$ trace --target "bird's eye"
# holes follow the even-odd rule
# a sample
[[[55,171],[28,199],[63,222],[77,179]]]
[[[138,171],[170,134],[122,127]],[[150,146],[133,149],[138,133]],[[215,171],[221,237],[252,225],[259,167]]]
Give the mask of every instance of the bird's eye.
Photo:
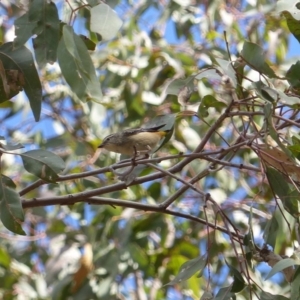
[[[104,141],[105,143],[109,142],[111,138],[109,137],[105,138]]]

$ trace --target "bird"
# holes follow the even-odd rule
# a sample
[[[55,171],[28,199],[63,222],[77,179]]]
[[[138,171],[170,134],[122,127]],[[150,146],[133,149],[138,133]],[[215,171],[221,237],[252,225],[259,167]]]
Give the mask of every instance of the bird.
[[[145,128],[134,128],[123,130],[123,131],[111,134],[105,137],[102,143],[97,148],[102,148],[112,152],[119,153],[125,155],[132,156],[137,156],[141,154],[149,154],[153,150],[155,150],[155,148],[163,137],[171,130],[159,130],[167,124],[162,124],[157,126]]]

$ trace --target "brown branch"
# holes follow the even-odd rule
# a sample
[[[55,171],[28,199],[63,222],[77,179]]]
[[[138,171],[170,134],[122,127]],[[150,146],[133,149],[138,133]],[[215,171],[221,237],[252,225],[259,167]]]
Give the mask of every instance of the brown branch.
[[[236,232],[232,232],[228,233],[227,229],[223,227],[209,222],[207,224],[206,220],[188,214],[170,210],[158,205],[145,204],[126,200],[101,197],[86,197],[85,193],[78,193],[78,196],[60,196],[49,198],[44,198],[42,202],[38,198],[32,201],[28,201],[24,200],[22,202],[24,208],[35,207],[42,207],[52,205],[71,205],[80,202],[84,202],[89,204],[118,206],[122,207],[138,209],[143,211],[158,212],[165,213],[173,216],[180,217],[208,226],[214,229],[222,232],[228,234],[230,234],[237,239],[243,239],[243,235]]]
[[[227,153],[225,152],[230,151],[235,148],[242,146],[240,145],[235,145],[225,149],[221,149],[214,151],[207,151],[199,153],[183,154],[147,159],[143,159],[136,161],[136,164],[159,163],[165,160],[170,160],[172,159],[185,158],[183,157],[196,159],[197,158],[207,159],[209,161],[211,160],[210,156],[222,153]],[[60,175],[56,182],[61,182],[94,176],[105,173],[112,172],[112,168],[114,170],[130,166],[132,166],[132,161],[127,161],[125,162],[121,161],[117,163],[107,167],[99,168],[95,170],[89,171],[73,174],[64,175]],[[49,184],[41,179],[28,186],[23,189],[19,192],[19,195],[22,196],[44,184]],[[13,152],[8,154],[14,154]],[[148,180],[153,180],[152,178]],[[134,183],[130,185],[134,185]],[[153,178],[156,179],[158,178]],[[144,182],[139,182],[142,183]]]

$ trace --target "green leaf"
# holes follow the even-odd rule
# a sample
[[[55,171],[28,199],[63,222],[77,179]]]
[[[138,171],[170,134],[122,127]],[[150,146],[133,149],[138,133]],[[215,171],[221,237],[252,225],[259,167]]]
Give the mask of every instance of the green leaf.
[[[45,6],[47,2],[43,0],[33,0],[31,3],[29,11],[29,20],[31,21],[35,21],[35,22],[39,21],[42,15],[43,15],[43,11],[44,7]]]
[[[274,295],[264,291],[262,291],[259,298],[261,300],[291,300],[289,299],[298,300],[295,298],[287,298],[281,295]]]
[[[295,158],[296,157],[299,161],[300,157],[300,141],[299,136],[298,138],[295,134],[294,136],[293,134],[292,139],[293,144],[287,147],[290,152],[291,150],[291,152]]]
[[[185,79],[176,79],[172,81],[171,82],[168,86],[166,90],[166,94],[179,95],[180,91],[184,88],[186,87],[190,90],[194,90],[195,86],[194,87],[194,82],[195,76],[191,76]]]
[[[261,81],[256,81],[258,82],[253,82],[252,84],[256,90],[256,93],[263,99],[270,102],[274,102],[278,100],[278,92],[275,90],[267,86]]]
[[[283,14],[285,16],[287,23],[289,29],[296,39],[300,42],[300,21],[295,19],[294,17],[294,13],[293,15],[289,12],[284,11]],[[297,10],[299,11],[298,8]]]
[[[293,135],[292,138],[293,145],[291,146],[300,146],[300,140],[299,136]]]
[[[60,22],[58,16],[58,12],[55,4],[52,2],[49,3],[45,2],[42,12],[40,16],[39,25],[39,33],[35,39],[33,39],[33,43],[36,57],[36,59],[40,67],[42,67],[48,63],[53,64],[57,59],[57,50],[59,39],[60,26]]]
[[[241,54],[241,55],[245,61],[249,66],[257,71],[266,75],[270,78],[277,78],[276,74],[274,72],[270,67],[265,61],[264,54],[264,52],[262,48],[256,44],[246,41],[244,44]]]
[[[195,79],[202,80],[200,79],[206,78],[212,80],[222,80],[222,75],[218,70],[211,68],[212,69],[207,69],[201,72],[195,76]]]
[[[4,248],[0,247],[0,266],[2,266],[6,268],[8,268],[10,264],[11,260],[11,258],[9,254]]]
[[[15,26],[15,33],[16,37],[14,40],[14,48],[17,48],[25,44],[29,38],[33,35],[33,30],[36,26],[36,22],[34,21],[30,21],[29,18],[29,12],[26,12],[24,15],[17,19],[16,20],[14,24]]]
[[[214,299],[215,300],[230,300],[234,299],[235,294],[231,292],[232,286],[228,286],[228,287],[221,288]]]
[[[70,26],[65,25],[63,28],[63,36],[58,47],[58,60],[63,74],[67,82],[70,86],[72,90],[80,100],[85,101],[89,100],[100,101],[102,100],[102,93],[100,88],[100,84],[96,76],[94,66],[87,49],[81,38],[75,34]]]
[[[25,147],[23,145],[19,143],[15,144],[11,144],[9,143],[5,145],[0,143],[0,148],[5,149],[3,150],[10,151],[17,150],[23,148]]]
[[[92,7],[98,5],[100,2],[100,0],[87,0],[87,3]],[[111,7],[113,3],[117,1],[116,0],[112,0],[108,2],[111,4]],[[117,5],[119,3],[118,0],[117,3],[114,4]]]
[[[33,150],[20,154],[22,158],[24,166],[27,171],[48,182],[56,182],[58,177],[58,173],[65,168],[65,164],[63,160],[58,156],[51,152],[44,150]]]
[[[297,265],[296,270],[293,279],[293,281],[291,283],[291,295],[290,299],[299,300],[300,298],[300,267],[298,266]]]
[[[271,277],[275,274],[289,267],[296,265],[300,265],[300,262],[298,262],[295,260],[290,258],[286,258],[279,261],[274,265],[272,269],[266,277],[265,280],[269,279]]]
[[[148,191],[149,195],[154,199],[156,200],[154,201],[157,201],[161,195],[161,183],[159,182],[154,182],[149,186]]]
[[[196,273],[200,271],[206,266],[207,262],[207,256],[205,253],[204,255],[188,261],[183,264],[180,268],[179,273],[172,281],[166,284],[167,285],[173,285],[187,280]]]
[[[250,251],[254,252],[255,248],[254,239],[253,228],[253,224],[252,219],[253,221],[253,209],[251,205],[250,210],[248,223],[249,231],[247,234],[245,234],[243,241],[245,246],[247,246],[250,250]],[[249,265],[251,265],[250,263]]]
[[[243,290],[245,286],[245,282],[241,274],[237,269],[232,266],[230,266],[226,261],[226,263],[229,268],[231,273],[233,274],[234,280],[232,284],[231,292],[236,293],[237,293]]]
[[[271,187],[272,187],[273,191],[279,196],[282,201],[284,201],[285,196],[287,196],[291,191],[291,190],[283,175],[280,172],[273,168],[269,167],[267,167],[266,170],[266,174]]]
[[[202,98],[200,105],[198,109],[198,113],[200,118],[206,118],[209,114],[208,109],[212,107],[217,109],[217,111],[222,111],[220,110],[226,107],[226,104],[217,100],[214,96],[210,95],[207,95]]]
[[[269,167],[266,168],[266,173],[268,181],[271,187],[275,194],[277,194],[281,200],[285,209],[292,215],[297,218],[299,216],[299,212],[298,203],[299,195],[298,191],[294,190],[291,190],[284,176],[280,172],[273,168]]]
[[[273,247],[273,248],[275,247],[276,239],[278,233],[279,225],[276,216],[276,214],[273,214],[272,217],[267,223],[263,236],[265,243]]]
[[[292,191],[287,195],[286,195],[285,199],[283,203],[285,209],[292,215],[296,218],[298,218],[300,214],[299,209],[299,200],[300,195],[298,190],[296,189]]]
[[[16,187],[16,186],[13,180],[10,178],[2,174],[0,174],[0,180],[2,185],[9,187],[13,189],[17,188]]]
[[[200,300],[213,300],[214,298],[213,294],[209,291],[205,291],[201,297]]]
[[[25,83],[23,87],[26,94],[29,99],[30,105],[34,115],[35,120],[39,121],[41,109],[42,93],[42,89],[41,85],[31,52],[24,46],[20,46],[18,49],[13,48],[13,43],[9,42],[4,44],[0,46],[0,59],[4,65],[5,69],[16,70],[20,70],[23,74]]]
[[[93,51],[95,50],[96,46],[96,45],[92,40],[87,37],[83,35],[80,35],[80,37],[83,41],[88,50]]]
[[[19,194],[13,190],[6,186],[1,183],[0,188],[0,218],[4,226],[11,231],[17,234],[26,235],[22,228],[21,224],[24,220],[24,215],[21,200]]]
[[[179,90],[181,91],[178,94],[178,103],[182,105],[184,105],[188,104],[190,99],[193,92],[193,90],[186,86]]]
[[[139,244],[137,243],[133,243],[129,241],[125,244],[124,245],[124,251],[126,248],[126,252],[128,251],[130,254],[130,256],[134,262],[138,264],[139,268],[146,268],[148,267],[150,262],[150,258],[147,254],[145,250],[146,249],[141,248]]]
[[[91,9],[91,20],[90,25],[91,31],[95,32],[101,35],[102,39],[105,40],[109,40],[115,37],[120,29],[123,23],[115,11],[111,9],[107,4],[101,3]]]
[[[283,104],[290,106],[295,105],[299,105],[300,103],[300,98],[298,97],[286,95],[284,92],[277,90],[276,91],[276,92],[278,95],[281,103],[285,103]],[[300,88],[300,85],[299,86]]]
[[[222,70],[224,75],[226,75],[231,79],[233,87],[236,88],[237,86],[237,82],[236,73],[233,67],[231,62],[229,61],[218,58],[216,58],[217,63],[218,63]]]
[[[282,143],[278,133],[274,126],[273,122],[273,118],[274,106],[271,102],[272,101],[267,101],[269,102],[266,102],[263,108],[263,109],[265,116],[265,123],[264,121],[265,130],[269,131],[269,135],[276,141],[278,145],[285,154],[289,157],[291,161],[294,161],[294,157],[293,159],[292,154],[284,144]]]
[[[299,76],[300,68],[300,61],[298,61],[290,67],[286,74],[286,77],[290,85],[295,89],[300,89],[300,80]],[[298,99],[298,103],[300,102]]]

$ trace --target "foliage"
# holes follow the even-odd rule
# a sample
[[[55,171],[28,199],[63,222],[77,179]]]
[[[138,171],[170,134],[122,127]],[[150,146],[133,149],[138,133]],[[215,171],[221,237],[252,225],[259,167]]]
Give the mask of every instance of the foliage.
[[[299,163],[300,144],[299,127],[299,60],[287,57],[290,31],[299,41],[299,17],[297,1],[185,1],[181,0],[159,1],[58,1],[35,0],[2,2],[2,15],[0,57],[0,113],[1,135],[0,204],[1,234],[0,259],[0,297],[4,299],[286,299],[299,299]],[[118,155],[97,149],[105,135],[130,127],[155,126],[165,124],[169,132],[153,156],[119,161]]]

